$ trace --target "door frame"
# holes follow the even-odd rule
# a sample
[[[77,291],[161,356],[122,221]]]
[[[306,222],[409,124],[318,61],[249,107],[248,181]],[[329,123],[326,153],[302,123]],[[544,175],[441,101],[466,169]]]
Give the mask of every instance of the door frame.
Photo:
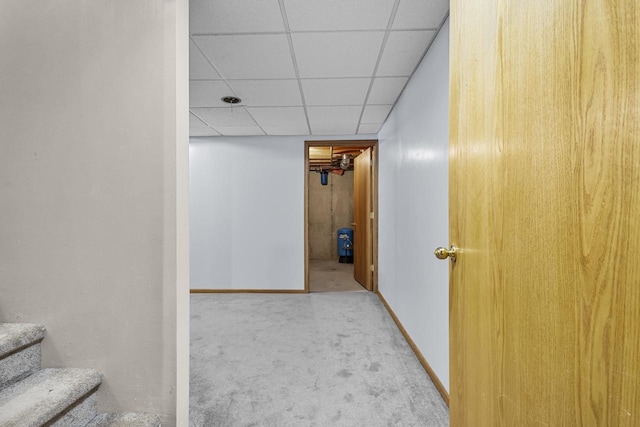
[[[341,147],[358,146],[366,146],[372,148],[372,169],[371,174],[372,180],[371,184],[372,188],[372,208],[374,213],[374,217],[372,223],[372,263],[374,267],[372,278],[372,293],[378,293],[378,156],[378,139],[364,139],[362,140],[355,139],[351,140],[305,140],[304,167],[304,281],[304,293],[310,293],[309,282],[309,147],[316,147],[339,146]]]

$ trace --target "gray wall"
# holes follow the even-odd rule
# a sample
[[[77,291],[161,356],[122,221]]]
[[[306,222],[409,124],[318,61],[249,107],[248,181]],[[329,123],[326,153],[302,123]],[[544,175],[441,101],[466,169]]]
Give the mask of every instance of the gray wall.
[[[449,38],[449,25],[448,20],[442,28],[379,133],[379,289],[446,389],[449,389],[448,285],[449,262],[437,260],[432,253],[437,246],[448,246],[448,190]]]
[[[338,259],[337,242],[337,229],[346,227],[350,228],[353,221],[353,171],[345,171],[342,176],[332,173],[328,174],[328,182],[326,186],[321,185],[319,172],[309,172],[309,259]]]
[[[192,138],[190,144],[190,159],[191,287],[201,289],[300,289],[304,287],[304,248],[302,235],[304,220],[303,192],[304,186],[304,140],[299,137],[234,137]]]
[[[344,136],[264,136],[191,138],[189,148],[190,180],[189,197],[191,288],[196,289],[261,289],[304,290],[304,212],[305,140],[339,140],[376,139],[374,134]]]
[[[49,332],[43,343],[43,365],[47,367],[83,367],[99,369],[105,376],[99,392],[100,411],[148,411],[162,414],[169,425],[175,416],[176,370],[176,52],[175,3],[153,0],[139,0],[134,2],[69,0],[62,2],[2,0],[0,8],[0,322],[42,322]]]

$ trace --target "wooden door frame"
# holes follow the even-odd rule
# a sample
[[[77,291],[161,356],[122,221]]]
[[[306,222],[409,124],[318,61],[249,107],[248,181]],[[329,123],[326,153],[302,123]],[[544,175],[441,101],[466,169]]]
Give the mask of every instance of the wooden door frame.
[[[366,146],[372,148],[372,159],[371,163],[372,167],[371,175],[372,179],[371,185],[372,189],[372,207],[374,214],[372,225],[372,263],[374,267],[372,278],[372,292],[377,294],[378,288],[378,157],[378,139],[373,139],[359,140],[356,139],[352,140],[305,140],[304,171],[304,279],[305,277],[304,290],[306,293],[310,293],[309,284],[309,177],[309,147],[316,147],[339,146],[343,147],[356,146]]]

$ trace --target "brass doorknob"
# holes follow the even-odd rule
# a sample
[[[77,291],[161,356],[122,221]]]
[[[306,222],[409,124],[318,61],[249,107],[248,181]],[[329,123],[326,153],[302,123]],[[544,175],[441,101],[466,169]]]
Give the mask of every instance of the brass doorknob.
[[[445,247],[438,247],[434,252],[435,256],[439,259],[445,259],[448,257],[450,258],[452,262],[455,262],[458,248],[454,245],[451,245],[450,249],[446,249]]]

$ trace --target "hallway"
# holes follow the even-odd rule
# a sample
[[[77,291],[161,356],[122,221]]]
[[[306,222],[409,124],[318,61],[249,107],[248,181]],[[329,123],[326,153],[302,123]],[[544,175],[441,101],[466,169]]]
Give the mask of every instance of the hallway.
[[[340,263],[336,260],[313,259],[309,261],[309,288],[310,292],[334,292],[357,291],[365,291],[367,290],[354,279],[354,264]]]
[[[448,426],[448,408],[377,296],[368,292],[352,292],[342,293],[324,292],[312,294],[195,294],[191,295],[190,400],[190,426],[401,426]]]

